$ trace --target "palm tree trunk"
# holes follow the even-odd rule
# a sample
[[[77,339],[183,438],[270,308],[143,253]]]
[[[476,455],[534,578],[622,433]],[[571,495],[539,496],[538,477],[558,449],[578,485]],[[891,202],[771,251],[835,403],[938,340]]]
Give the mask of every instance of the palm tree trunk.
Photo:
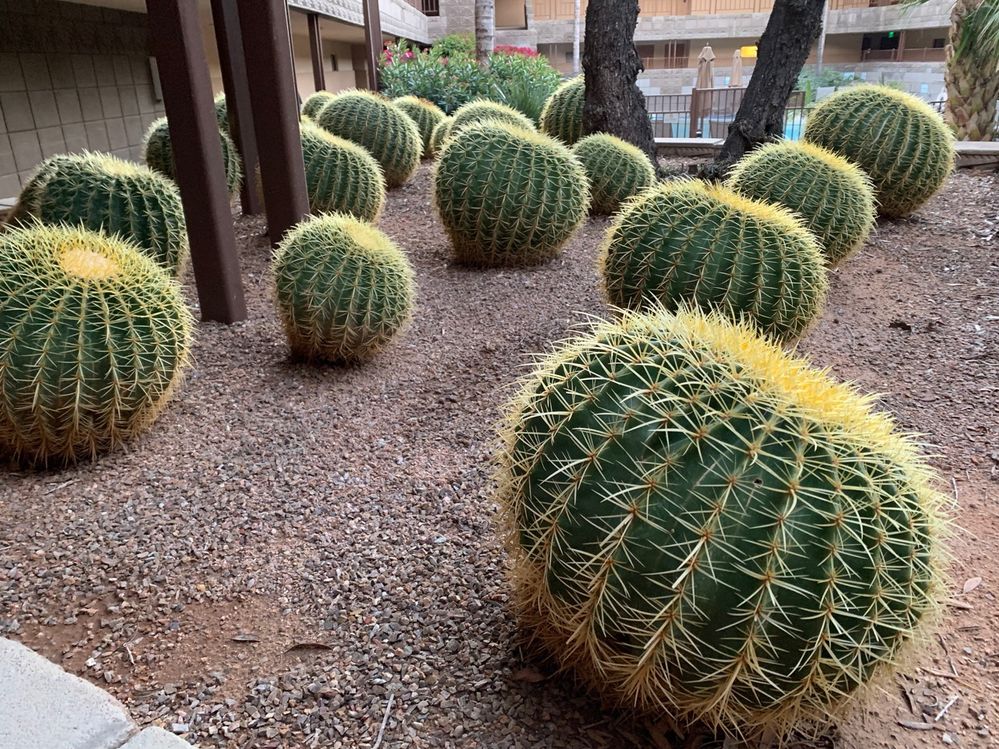
[[[493,51],[495,40],[495,0],[475,0],[475,24],[476,46],[476,59],[483,64],[488,63],[489,58]]]
[[[955,49],[964,31],[963,26],[966,16],[981,4],[983,0],[957,0],[952,10],[945,74],[945,83],[948,97],[945,112],[945,119],[954,131],[958,140],[987,141],[993,139],[996,113],[996,101],[999,96],[999,72],[995,68],[995,64],[983,64],[976,54],[955,54]]]

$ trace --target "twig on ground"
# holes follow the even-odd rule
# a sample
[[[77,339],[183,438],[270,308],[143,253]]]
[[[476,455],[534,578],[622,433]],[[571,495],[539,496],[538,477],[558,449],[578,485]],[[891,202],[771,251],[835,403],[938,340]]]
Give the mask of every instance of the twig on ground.
[[[386,708],[377,737],[372,749],[378,749],[381,745],[388,720],[394,701],[394,693],[390,693]]]
[[[938,722],[946,713],[950,708],[959,698],[959,694],[955,694],[950,697],[947,703],[943,706],[934,719],[934,722]]]

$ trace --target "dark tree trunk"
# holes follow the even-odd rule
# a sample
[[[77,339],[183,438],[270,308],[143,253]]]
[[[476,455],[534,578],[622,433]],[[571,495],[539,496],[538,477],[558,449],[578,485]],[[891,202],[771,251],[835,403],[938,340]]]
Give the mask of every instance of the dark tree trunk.
[[[657,164],[652,126],[646,107],[644,96],[636,85],[637,76],[644,68],[633,42],[639,9],[638,0],[590,0],[586,11],[583,62],[586,85],[584,112],[584,133],[604,132],[617,136],[633,144],[648,154],[653,164]]]
[[[703,176],[719,178],[746,153],[762,143],[780,138],[784,133],[784,116],[789,97],[821,27],[823,0],[776,0],[758,47],[758,58],[745,94],[735,119],[729,127],[729,134],[716,160],[703,170]]]

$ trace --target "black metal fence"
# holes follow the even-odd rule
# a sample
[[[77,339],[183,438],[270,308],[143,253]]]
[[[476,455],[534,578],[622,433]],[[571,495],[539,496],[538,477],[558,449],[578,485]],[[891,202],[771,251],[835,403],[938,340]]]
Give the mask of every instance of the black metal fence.
[[[695,138],[699,137],[720,139],[727,137],[729,124],[733,121],[741,103],[746,89],[742,87],[694,89],[688,94],[655,95],[646,97],[646,103],[653,126],[654,136],[658,138]],[[791,94],[785,114],[784,136],[789,139],[799,139],[805,120],[805,91],[795,91]]]

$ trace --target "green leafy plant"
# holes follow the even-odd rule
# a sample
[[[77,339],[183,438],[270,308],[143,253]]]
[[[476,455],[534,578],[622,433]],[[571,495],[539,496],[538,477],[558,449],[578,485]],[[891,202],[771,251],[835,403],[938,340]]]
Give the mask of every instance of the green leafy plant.
[[[887,675],[924,632],[945,591],[940,572],[943,499],[915,445],[897,433],[889,415],[871,411],[872,401],[721,316],[688,309],[674,315],[660,309],[648,314],[629,313],[561,346],[529,376],[509,409],[499,461],[499,500],[508,520],[514,587],[523,625],[559,661],[610,702],[681,721],[701,719],[734,737],[784,739],[792,729],[812,729],[833,719],[873,681]]]
[[[143,158],[148,167],[176,182],[175,166],[168,123],[166,118],[160,118],[151,124],[146,134],[143,149]],[[227,185],[230,196],[239,193],[242,182],[242,162],[232,139],[225,130],[219,130]]]
[[[30,223],[0,233],[0,455],[28,464],[59,465],[96,457],[137,435],[155,420],[178,383],[187,361],[194,326],[179,286],[138,247],[121,239],[74,227]]]
[[[580,139],[571,150],[583,166],[590,183],[591,195],[591,214],[608,215],[615,213],[624,202],[653,185],[656,180],[655,170],[647,156],[635,146],[615,136],[604,134],[594,134]]]
[[[379,164],[365,148],[345,139],[333,135],[307,120],[303,120],[300,129],[307,186],[311,212],[340,212],[352,215],[360,219],[373,222],[379,217],[385,200],[385,183]]]

